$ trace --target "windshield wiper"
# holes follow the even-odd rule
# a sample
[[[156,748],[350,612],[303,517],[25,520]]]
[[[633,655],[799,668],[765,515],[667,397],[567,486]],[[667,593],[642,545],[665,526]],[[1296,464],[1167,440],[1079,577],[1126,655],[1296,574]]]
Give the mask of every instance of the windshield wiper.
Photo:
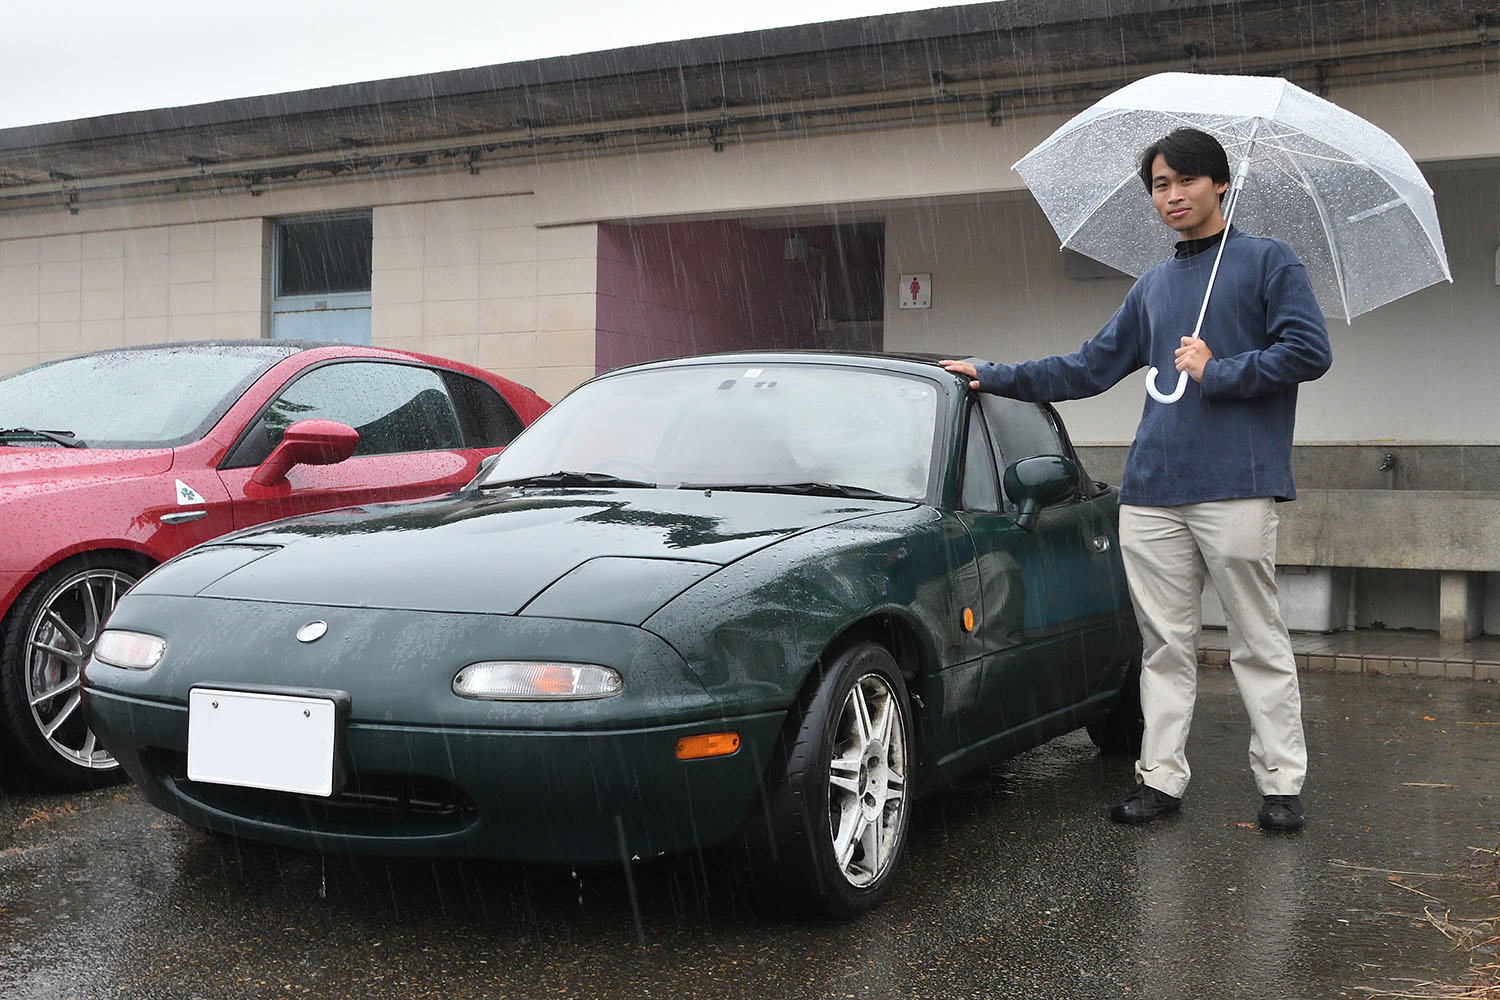
[[[489,481],[482,484],[480,488],[526,486],[599,487],[655,488],[657,484],[643,481],[627,479],[599,472],[556,471],[552,473],[499,481]]]
[[[770,483],[756,483],[727,484],[721,483],[683,484],[678,488],[696,490],[718,490],[738,492],[760,492],[862,499],[899,500],[905,499],[857,486],[819,482]]]
[[[0,428],[0,438],[15,437],[32,437],[45,439],[66,447],[86,447],[86,442],[80,439],[71,431],[40,430],[23,427]]]

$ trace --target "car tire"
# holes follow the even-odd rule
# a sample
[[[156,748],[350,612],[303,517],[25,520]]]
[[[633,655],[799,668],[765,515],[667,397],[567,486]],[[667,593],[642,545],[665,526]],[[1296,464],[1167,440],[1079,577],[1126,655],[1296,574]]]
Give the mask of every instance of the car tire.
[[[147,568],[139,561],[116,555],[86,555],[66,560],[42,574],[23,591],[6,618],[0,640],[0,717],[12,760],[21,776],[54,787],[79,790],[118,781],[121,775],[118,763],[98,742],[86,724],[81,703],[81,666],[89,655],[110,609]]]
[[[1108,714],[1086,727],[1090,739],[1103,755],[1135,758],[1139,756],[1144,726],[1140,697],[1141,664],[1138,657],[1127,670],[1121,687]]]
[[[911,807],[911,763],[915,761],[912,719],[906,687],[896,662],[886,648],[862,641],[836,655],[787,736],[783,766],[765,816],[771,843],[764,845],[773,855],[784,904],[842,919],[852,918],[876,906],[888,895],[908,837]]]

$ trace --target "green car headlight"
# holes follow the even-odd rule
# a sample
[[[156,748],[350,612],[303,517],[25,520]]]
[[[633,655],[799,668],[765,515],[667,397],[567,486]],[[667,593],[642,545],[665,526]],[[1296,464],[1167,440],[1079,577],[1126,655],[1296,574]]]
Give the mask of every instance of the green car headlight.
[[[457,696],[471,699],[524,701],[601,699],[618,695],[623,689],[623,680],[616,671],[600,665],[525,661],[483,661],[466,666],[453,678],[452,689]]]
[[[160,662],[166,649],[166,640],[160,637],[140,632],[107,628],[100,634],[92,652],[93,657],[102,663],[126,669],[149,670]]]

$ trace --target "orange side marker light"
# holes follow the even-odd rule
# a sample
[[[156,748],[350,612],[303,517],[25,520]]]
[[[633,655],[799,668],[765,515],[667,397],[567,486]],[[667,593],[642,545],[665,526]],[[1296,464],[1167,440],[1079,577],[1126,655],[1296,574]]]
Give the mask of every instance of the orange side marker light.
[[[974,618],[974,614],[971,608],[965,607],[962,613],[962,625],[965,632],[973,632],[975,622]]]
[[[676,743],[675,756],[680,760],[688,760],[733,755],[740,747],[740,736],[735,732],[721,732],[691,736],[682,738]]]

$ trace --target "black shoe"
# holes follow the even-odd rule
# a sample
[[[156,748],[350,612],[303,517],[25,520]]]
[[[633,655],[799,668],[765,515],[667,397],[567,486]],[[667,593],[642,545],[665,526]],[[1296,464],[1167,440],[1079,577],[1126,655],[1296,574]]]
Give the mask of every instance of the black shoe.
[[[1265,795],[1263,799],[1263,804],[1259,814],[1259,825],[1264,830],[1287,832],[1301,830],[1305,825],[1305,814],[1298,795]]]
[[[1152,787],[1141,784],[1127,797],[1111,809],[1110,817],[1114,822],[1129,824],[1142,824],[1150,822],[1165,814],[1178,812],[1181,804],[1181,798],[1171,796]]]

